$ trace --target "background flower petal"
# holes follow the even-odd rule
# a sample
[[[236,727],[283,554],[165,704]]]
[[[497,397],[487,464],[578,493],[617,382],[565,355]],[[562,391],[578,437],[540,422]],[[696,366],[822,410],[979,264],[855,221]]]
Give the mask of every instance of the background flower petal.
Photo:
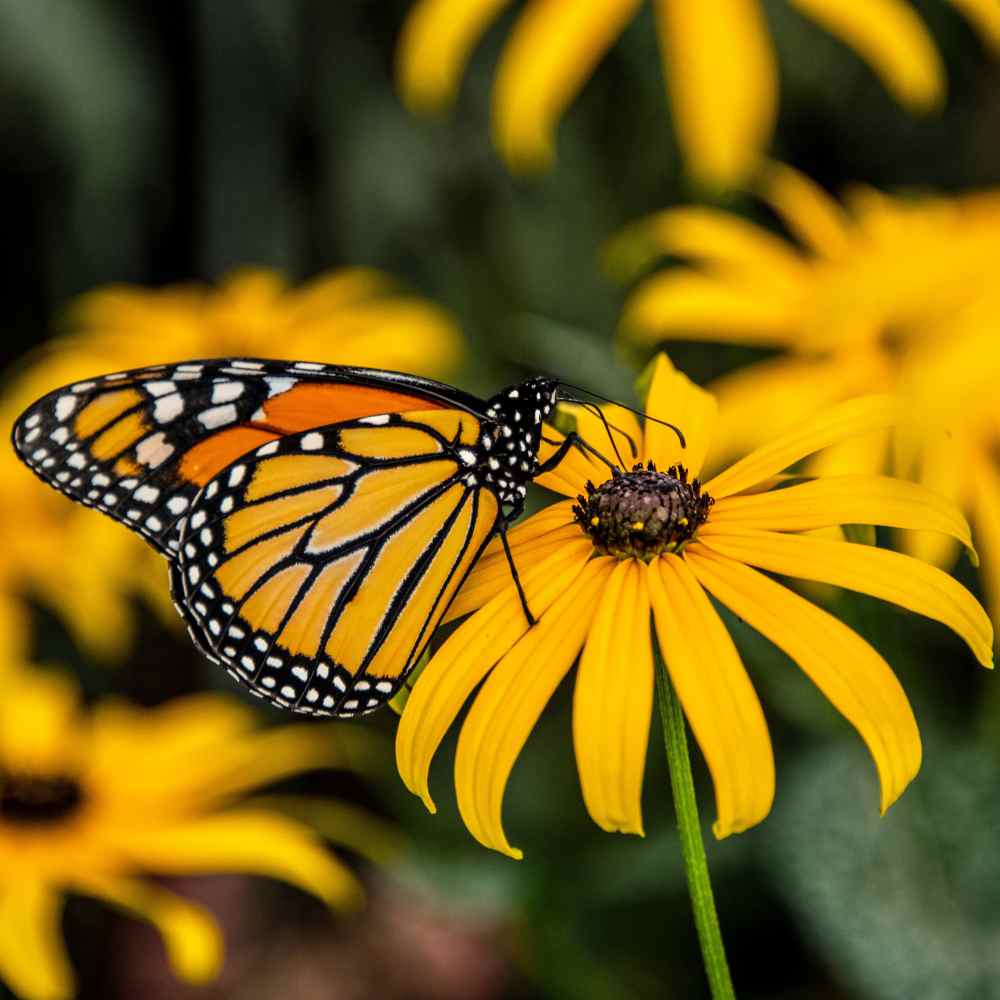
[[[79,690],[67,675],[48,670],[21,671],[7,679],[7,688],[0,702],[0,770],[7,764],[22,772],[71,774],[76,770],[81,734],[76,718],[79,707]]]
[[[707,388],[718,401],[719,415],[709,455],[706,461],[706,470],[717,471],[722,465],[795,427],[818,411],[850,396],[870,392],[873,387],[870,380],[878,375],[866,363],[867,359],[853,355],[850,360],[807,358],[785,355],[751,364],[712,381]]]
[[[418,112],[435,111],[453,100],[471,50],[491,22],[510,0],[421,0],[411,10],[402,29],[396,55],[396,71],[398,84],[404,100],[411,110]]]
[[[882,813],[896,800],[919,770],[921,759],[920,734],[905,692],[887,662],[862,638],[836,618],[761,573],[694,543],[685,551],[685,558],[700,582],[732,612],[771,641],[794,660],[838,710],[856,728],[870,750],[880,778]]]
[[[76,888],[83,893],[100,897],[150,922],[162,937],[171,967],[180,978],[195,984],[203,984],[216,978],[221,970],[224,946],[218,925],[205,909],[145,880],[101,876],[95,873],[88,873],[78,878]]]
[[[644,567],[631,559],[618,562],[606,584],[580,658],[574,689],[573,716],[574,746],[584,800],[592,819],[605,830],[642,834],[641,792],[649,738],[654,680],[650,630],[650,608]]]
[[[678,0],[657,0],[656,10],[675,128],[692,175],[705,184],[721,187],[735,186],[748,175],[770,138],[776,116],[777,94],[777,69],[766,25],[758,0],[717,0],[711,5]]]
[[[616,281],[630,282],[659,257],[666,255],[685,258],[714,273],[753,280],[792,291],[807,276],[806,266],[792,244],[768,230],[732,213],[705,206],[683,206],[662,211],[629,225],[610,241],[604,252],[605,268]]]
[[[74,979],[62,941],[61,917],[62,901],[61,895],[38,879],[5,877],[0,893],[0,978],[17,994],[27,1000],[67,1000],[74,994]]]
[[[794,341],[799,316],[798,299],[786,290],[759,286],[747,278],[705,273],[682,267],[675,267],[657,273],[641,282],[628,298],[620,322],[621,334],[630,341],[655,344],[668,339],[714,341],[762,346],[785,346]]]
[[[648,415],[673,424],[680,428],[685,438],[685,447],[681,446],[678,436],[671,428],[647,419],[644,425],[643,462],[653,460],[662,472],[676,464],[686,466],[691,478],[698,476],[712,440],[717,414],[717,403],[712,395],[696,385],[685,375],[675,369],[666,354],[660,352],[641,377],[640,382],[648,380],[648,389],[645,400],[645,410]]]
[[[712,775],[718,813],[713,829],[718,838],[742,831],[761,821],[770,812],[775,786],[774,762],[768,730],[760,703],[729,634],[698,581],[681,557],[666,555],[652,561],[648,568],[649,591],[659,645],[676,692]]]
[[[978,31],[982,38],[996,53],[1000,54],[1000,5],[992,0],[950,0],[951,4],[962,12]]]
[[[148,830],[129,830],[101,831],[108,844],[143,868],[160,873],[194,874],[203,873],[241,873],[261,875],[284,881],[316,896],[331,906],[351,908],[359,904],[363,894],[356,877],[322,845],[313,833],[299,823],[274,813],[248,808],[237,808],[219,814],[188,820],[173,827],[163,826]]]
[[[757,188],[758,193],[777,213],[794,236],[816,255],[829,258],[839,258],[850,247],[850,220],[839,203],[805,174],[785,164],[772,161],[767,164]]]
[[[401,778],[408,789],[421,797],[429,812],[437,811],[428,788],[428,775],[432,759],[445,734],[471,693],[493,666],[529,630],[518,596],[509,577],[507,586],[449,636],[422,671],[405,706],[397,731],[396,748],[397,764]],[[593,550],[592,543],[582,536],[573,545],[563,546],[543,560],[520,568],[522,585],[533,614],[541,617],[567,588],[572,588]]]
[[[699,540],[713,550],[741,562],[783,575],[835,585],[877,597],[945,624],[962,637],[983,666],[992,666],[993,628],[986,613],[972,595],[954,579],[938,569],[903,554],[866,545],[836,541],[802,535],[790,535],[751,529],[720,528],[699,532]]]
[[[716,502],[711,513],[712,524],[797,532],[843,524],[869,524],[938,532],[959,540],[975,558],[969,526],[959,509],[948,499],[918,484],[883,476],[846,475],[825,477],[762,494],[724,497]]]
[[[493,116],[495,142],[512,170],[530,170],[548,167],[554,157],[553,129],[558,118],[588,78],[601,58],[639,8],[639,0],[589,0],[585,3],[567,3],[563,0],[533,0],[526,7],[514,27],[501,56],[494,87]]]
[[[972,516],[978,542],[982,552],[981,576],[988,606],[994,622],[1000,621],[1000,475],[991,460],[985,456],[979,456],[972,467],[974,488],[972,500]]]
[[[786,469],[808,455],[846,438],[892,425],[898,417],[898,406],[890,396],[871,395],[846,401],[826,409],[804,421],[795,429],[760,447],[706,483],[704,489],[717,500],[749,488],[769,477]]]
[[[905,106],[914,111],[925,111],[938,107],[944,100],[946,85],[944,70],[932,37],[912,7],[898,0],[867,0],[862,4],[845,3],[841,0],[789,0],[794,6],[836,36],[868,63],[890,92]]]
[[[502,824],[503,795],[514,763],[549,699],[579,653],[615,560],[605,557],[591,560],[542,618],[504,655],[480,689],[461,729],[455,761],[455,781],[459,809],[467,827],[479,842],[518,860],[523,854],[508,843]]]

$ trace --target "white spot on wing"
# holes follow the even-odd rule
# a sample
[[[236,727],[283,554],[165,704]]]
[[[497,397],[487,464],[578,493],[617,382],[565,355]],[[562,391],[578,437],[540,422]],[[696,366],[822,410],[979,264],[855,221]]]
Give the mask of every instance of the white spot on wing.
[[[221,382],[214,385],[211,398],[213,403],[218,404],[230,402],[238,398],[243,394],[245,386],[242,382],[228,381],[230,382]]]
[[[167,423],[177,418],[184,410],[184,401],[182,397],[178,392],[170,395],[159,398],[155,404],[153,410],[153,417],[157,423]]]
[[[230,403],[219,406],[215,406],[205,410],[198,415],[198,420],[207,429],[214,429],[236,421],[238,414],[234,404]]]
[[[167,443],[163,432],[159,432],[146,438],[139,443],[136,449],[136,457],[139,462],[152,468],[156,468],[168,459],[175,449],[171,444]]]
[[[70,394],[66,394],[59,397],[56,403],[55,410],[55,416],[60,422],[64,421],[72,414],[76,407],[78,401],[76,397]]]
[[[323,435],[318,432],[312,432],[303,436],[301,440],[301,446],[303,450],[318,450],[322,448],[324,444],[324,440]]]

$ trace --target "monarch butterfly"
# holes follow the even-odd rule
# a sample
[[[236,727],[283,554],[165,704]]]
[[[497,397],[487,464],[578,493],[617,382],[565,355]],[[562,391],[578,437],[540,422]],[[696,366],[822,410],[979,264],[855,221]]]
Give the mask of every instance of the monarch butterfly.
[[[95,507],[137,532],[168,558],[172,597],[197,647],[256,695],[278,706],[309,714],[344,717],[370,712],[393,696],[411,671],[452,598],[490,539],[522,511],[528,482],[559,464],[570,446],[594,450],[571,433],[544,464],[537,459],[544,422],[560,399],[557,379],[535,377],[484,401],[442,383],[394,372],[314,363],[227,359],[148,367],[76,383],[51,392],[23,413],[13,428],[14,447],[28,466],[46,482],[83,504]]]

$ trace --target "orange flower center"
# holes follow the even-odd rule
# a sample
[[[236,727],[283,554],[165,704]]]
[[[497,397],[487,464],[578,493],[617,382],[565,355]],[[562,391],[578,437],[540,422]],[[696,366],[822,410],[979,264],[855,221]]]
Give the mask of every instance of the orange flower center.
[[[42,825],[63,820],[80,806],[84,797],[80,786],[73,778],[57,775],[40,775],[25,773],[11,773],[0,771],[0,821],[17,825]]]
[[[713,499],[702,491],[698,479],[689,482],[686,468],[677,465],[664,472],[658,471],[650,461],[647,466],[637,465],[628,473],[613,471],[612,478],[596,487],[589,481],[586,486],[587,496],[578,496],[578,503],[573,509],[575,518],[599,552],[621,559],[636,558],[646,561],[661,553],[680,551],[707,519]]]

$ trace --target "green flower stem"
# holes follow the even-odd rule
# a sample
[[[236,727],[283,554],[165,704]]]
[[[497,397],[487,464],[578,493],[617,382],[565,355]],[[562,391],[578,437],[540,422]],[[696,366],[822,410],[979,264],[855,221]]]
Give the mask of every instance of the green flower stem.
[[[704,964],[713,1000],[735,1000],[734,992],[716,911],[698,813],[683,713],[662,661],[657,657],[655,668],[656,685],[683,859]]]

